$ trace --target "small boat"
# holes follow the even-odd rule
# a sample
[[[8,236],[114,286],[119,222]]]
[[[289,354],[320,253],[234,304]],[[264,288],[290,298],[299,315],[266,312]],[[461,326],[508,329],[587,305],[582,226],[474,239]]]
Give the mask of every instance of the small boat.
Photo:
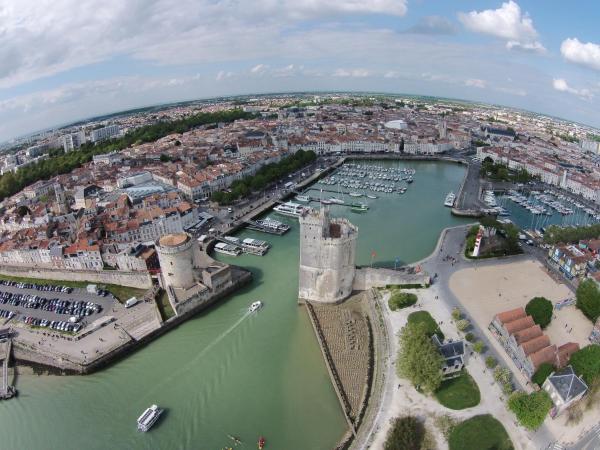
[[[249,308],[249,312],[252,313],[257,311],[262,308],[263,304],[261,301],[256,301],[252,303]]]
[[[446,197],[444,203],[445,206],[449,207],[453,207],[454,205],[456,196],[455,195],[453,192],[449,192]]]
[[[406,181],[408,183],[412,183],[414,180],[411,175]]]
[[[310,197],[305,195],[297,195],[295,198],[296,201],[307,203],[310,202]]]
[[[362,197],[363,194],[358,192],[350,192],[349,195],[353,197]]]
[[[345,201],[336,197],[333,197],[329,198],[329,200],[331,203],[338,204],[345,204]]]
[[[351,207],[351,211],[356,212],[364,212],[368,211],[369,208],[368,205],[361,203],[359,204],[353,204]]]
[[[377,199],[378,197],[374,195],[370,194],[365,195],[370,199]]]
[[[238,437],[230,435],[227,436],[233,441],[236,446],[243,443],[242,442],[241,439],[238,438]]]
[[[137,425],[138,431],[146,432],[153,426],[160,416],[164,410],[155,405],[150,406],[152,407],[147,408],[137,420]]]
[[[258,440],[258,449],[261,450],[264,448],[266,442],[264,437],[260,436]]]

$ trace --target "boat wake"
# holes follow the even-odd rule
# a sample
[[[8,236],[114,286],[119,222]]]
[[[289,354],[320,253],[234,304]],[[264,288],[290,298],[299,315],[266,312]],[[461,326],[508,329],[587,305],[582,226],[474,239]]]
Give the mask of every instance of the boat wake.
[[[148,397],[150,393],[155,391],[162,386],[170,382],[174,379],[178,377],[181,373],[185,372],[194,364],[205,355],[243,323],[252,313],[247,310],[245,310],[244,314],[233,324],[213,340],[196,355],[188,361],[188,363],[182,366],[176,371],[156,385],[145,397]]]

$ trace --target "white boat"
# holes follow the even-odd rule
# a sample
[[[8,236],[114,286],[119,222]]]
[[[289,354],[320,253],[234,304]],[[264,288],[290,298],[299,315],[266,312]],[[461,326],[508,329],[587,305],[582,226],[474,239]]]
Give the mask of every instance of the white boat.
[[[219,242],[215,245],[214,249],[216,252],[232,256],[239,256],[242,252],[242,250],[237,246],[232,244],[228,244],[223,242]]]
[[[138,430],[140,431],[147,432],[154,424],[158,419],[164,410],[160,408],[156,405],[152,405],[151,407],[147,408],[137,420]]]
[[[448,193],[445,200],[444,205],[448,207],[453,207],[456,197],[454,193],[453,192],[449,192],[451,193]]]
[[[293,217],[299,217],[305,212],[307,208],[301,205],[291,202],[287,202],[282,204],[278,205],[273,208],[274,211],[282,215]]]
[[[307,203],[310,202],[310,197],[305,195],[297,195],[295,198],[296,201]]]
[[[363,194],[358,192],[350,192],[349,195],[353,197],[362,197]]]
[[[370,199],[377,199],[378,197],[374,195],[370,194],[365,195]]]
[[[328,199],[329,201],[330,202],[334,204],[345,204],[345,201],[336,197],[332,197]]]
[[[262,308],[263,304],[261,301],[255,301],[250,305],[249,309],[248,309],[250,313],[256,312],[258,310]]]

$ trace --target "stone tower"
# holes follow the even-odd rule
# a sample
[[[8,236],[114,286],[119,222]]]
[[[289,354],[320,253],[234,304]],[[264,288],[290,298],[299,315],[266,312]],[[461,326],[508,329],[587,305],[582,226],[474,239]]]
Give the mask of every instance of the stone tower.
[[[68,205],[66,200],[66,196],[61,184],[57,182],[53,184],[54,194],[55,192],[56,207],[58,214],[62,215],[68,213]]]
[[[163,279],[166,286],[176,289],[188,289],[196,284],[198,276],[194,269],[199,267],[199,250],[197,242],[187,233],[165,234],[156,242],[156,248],[158,253],[161,269]]]
[[[356,241],[359,229],[344,218],[330,218],[327,207],[319,210],[310,210],[300,217],[300,254],[299,277],[299,299],[325,303],[334,303],[339,302],[351,295],[355,272],[355,263]]]

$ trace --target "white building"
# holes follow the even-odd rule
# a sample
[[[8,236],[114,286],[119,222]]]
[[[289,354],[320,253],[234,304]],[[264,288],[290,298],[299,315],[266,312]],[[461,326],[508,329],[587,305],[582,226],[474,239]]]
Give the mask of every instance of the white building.
[[[81,145],[85,143],[85,135],[83,131],[78,131],[80,132],[65,135],[62,137],[63,141],[63,148],[65,152],[70,152],[81,147]]]
[[[105,127],[93,130],[90,135],[91,142],[95,143],[103,141],[119,135],[120,131],[120,127],[117,125],[110,125]]]

